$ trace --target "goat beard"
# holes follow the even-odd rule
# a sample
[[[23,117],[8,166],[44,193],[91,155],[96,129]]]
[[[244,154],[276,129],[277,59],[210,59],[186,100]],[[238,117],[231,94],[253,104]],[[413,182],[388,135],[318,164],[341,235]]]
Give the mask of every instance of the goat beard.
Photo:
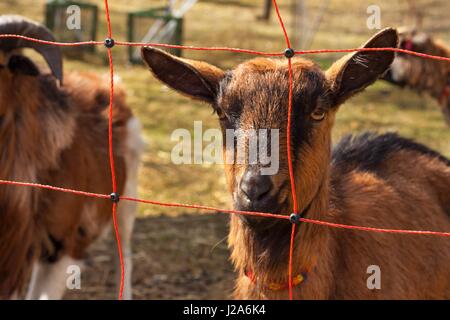
[[[292,227],[288,220],[282,219],[267,218],[251,216],[249,221],[242,221],[242,214],[232,218],[233,229],[237,227],[240,235],[238,243],[234,242],[233,247],[245,248],[247,259],[238,264],[245,262],[246,267],[251,267],[254,271],[271,269],[275,267],[273,264],[277,261],[284,261],[288,259],[290,239],[291,229]]]

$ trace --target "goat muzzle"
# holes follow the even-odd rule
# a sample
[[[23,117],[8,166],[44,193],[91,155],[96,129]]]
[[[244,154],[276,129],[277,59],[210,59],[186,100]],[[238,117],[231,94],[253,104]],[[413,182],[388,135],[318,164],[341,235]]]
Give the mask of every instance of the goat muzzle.
[[[47,44],[39,43],[20,38],[0,38],[0,50],[6,52],[10,52],[16,49],[25,48],[32,48],[42,55],[49,67],[52,73],[59,81],[61,85],[63,78],[62,56],[61,51],[58,47]],[[15,15],[0,15],[0,34],[6,34],[17,35],[47,41],[56,41],[51,31],[44,26],[38,23],[23,17]]]

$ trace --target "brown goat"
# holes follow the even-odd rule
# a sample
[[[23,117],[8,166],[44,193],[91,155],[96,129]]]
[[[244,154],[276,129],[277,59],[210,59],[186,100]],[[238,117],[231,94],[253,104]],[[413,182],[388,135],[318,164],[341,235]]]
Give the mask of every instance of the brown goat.
[[[393,134],[365,134],[358,137],[346,137],[331,153],[331,131],[338,107],[346,100],[372,83],[386,71],[394,58],[394,52],[362,52],[346,55],[324,73],[312,62],[299,58],[292,59],[294,83],[291,141],[298,204],[304,217],[352,225],[406,229],[450,230],[450,161],[428,148]],[[450,298],[450,241],[446,238],[368,233],[338,229],[303,223],[296,229],[293,271],[295,276],[294,299],[385,299]],[[263,165],[259,163],[226,164],[227,183],[233,199],[235,209],[288,214],[294,210],[290,193],[286,143],[288,104],[288,61],[262,58],[246,61],[227,73],[207,63],[178,58],[153,48],[143,48],[143,58],[157,78],[174,89],[193,98],[210,103],[219,116],[222,130],[229,129],[279,129],[280,142],[279,169],[273,176],[261,175]],[[235,297],[242,299],[287,299],[289,241],[291,225],[284,220],[232,214],[228,241],[232,259],[238,274]],[[364,47],[396,47],[398,38],[395,29],[385,29],[370,39]],[[381,271],[381,289],[368,289],[368,268],[371,264],[379,266]],[[246,134],[239,134],[234,141],[246,143]],[[229,151],[224,141],[224,155]]]
[[[68,74],[62,84],[62,57],[58,48],[14,39],[1,39],[0,47],[0,179],[44,184],[104,194],[111,193],[111,174],[109,168],[108,145],[108,114],[109,96],[108,81],[91,74]],[[0,185],[0,299],[17,298],[29,278],[33,266],[31,282],[27,297],[31,299],[40,298],[56,299],[62,297],[66,286],[67,267],[78,263],[91,243],[99,237],[111,222],[112,201],[84,197],[42,189],[5,185]],[[119,88],[116,92],[113,120],[115,158],[119,189],[119,194],[135,195],[137,170],[141,145],[139,124],[126,104],[123,91]],[[52,41],[53,37],[45,27],[19,16],[0,16],[0,34],[18,34]],[[130,277],[131,273],[130,240],[135,214],[135,205],[120,202],[118,216],[126,260],[127,274],[124,298],[131,298]],[[31,47],[43,56],[53,74],[45,74],[28,58],[22,54],[22,47]]]
[[[425,92],[435,99],[439,104],[447,125],[450,126],[450,62],[422,58],[404,53],[397,53],[396,57],[389,70],[383,78],[392,83],[403,87],[406,86],[420,93]],[[425,33],[409,28],[403,28],[399,34],[400,38],[399,46],[400,48],[422,53],[450,58],[450,49],[443,42],[434,39]]]

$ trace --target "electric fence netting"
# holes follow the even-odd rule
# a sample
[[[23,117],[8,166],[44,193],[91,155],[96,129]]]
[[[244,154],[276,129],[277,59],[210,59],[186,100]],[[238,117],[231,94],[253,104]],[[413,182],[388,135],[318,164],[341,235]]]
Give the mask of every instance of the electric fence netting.
[[[289,300],[293,299],[293,271],[294,241],[298,222],[309,223],[329,227],[372,232],[411,235],[428,235],[444,237],[450,237],[450,232],[445,232],[414,230],[388,229],[339,224],[300,217],[298,210],[290,144],[291,131],[291,122],[293,87],[293,74],[291,60],[295,55],[330,53],[346,53],[360,51],[393,51],[417,56],[423,58],[450,62],[450,58],[430,55],[398,48],[359,48],[332,50],[328,49],[296,51],[291,48],[291,43],[287,32],[276,0],[272,0],[286,43],[287,49],[282,52],[265,52],[246,49],[222,47],[199,47],[158,43],[145,43],[114,41],[108,1],[104,0],[107,26],[107,38],[104,42],[96,41],[91,41],[67,43],[47,41],[13,34],[0,34],[0,38],[17,38],[27,41],[31,41],[47,45],[70,47],[90,45],[102,45],[106,47],[109,61],[110,79],[109,124],[108,134],[109,150],[109,164],[111,172],[112,194],[101,194],[34,183],[14,181],[0,180],[0,184],[27,187],[40,188],[82,196],[98,198],[112,201],[112,214],[121,267],[121,281],[118,299],[122,299],[125,269],[117,220],[117,208],[119,201],[131,201],[146,204],[169,207],[178,207],[190,209],[196,209],[233,214],[250,215],[278,219],[283,219],[292,224],[290,239],[289,260],[287,264],[288,278]],[[164,202],[127,197],[119,197],[117,193],[117,184],[113,153],[113,127],[112,118],[114,103],[114,74],[113,49],[115,45],[122,46],[149,46],[165,48],[207,51],[227,51],[231,52],[272,57],[286,57],[288,61],[289,83],[287,139],[288,165],[291,191],[293,199],[293,212],[284,215],[261,212],[231,210],[202,205]]]

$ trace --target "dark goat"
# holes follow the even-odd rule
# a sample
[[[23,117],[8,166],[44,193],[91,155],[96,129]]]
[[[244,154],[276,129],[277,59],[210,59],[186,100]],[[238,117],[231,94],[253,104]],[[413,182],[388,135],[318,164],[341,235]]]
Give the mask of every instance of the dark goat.
[[[424,92],[428,94],[438,102],[447,125],[450,126],[450,63],[446,61],[427,59],[403,53],[397,53],[394,61],[383,79],[402,87],[406,86],[420,93]],[[440,41],[435,39],[424,33],[410,28],[402,28],[400,35],[400,48],[422,53],[450,58],[450,48]]]
[[[108,116],[109,94],[107,82],[92,74],[71,73],[66,75],[63,82],[62,56],[59,48],[18,39],[6,38],[0,40],[0,179],[44,184],[104,194],[112,193],[108,152]],[[17,297],[26,283],[34,266],[28,298],[62,298],[66,284],[66,268],[70,265],[77,264],[76,260],[82,259],[86,250],[100,235],[111,222],[111,202],[103,199],[94,199],[41,189],[4,185],[0,185],[0,298]],[[126,104],[123,91],[119,88],[116,92],[113,121],[115,157],[120,194],[135,195],[137,170],[141,145],[139,124]],[[54,40],[53,36],[45,27],[19,16],[0,16],[0,34],[15,34],[47,40]],[[124,297],[130,298],[130,272],[131,268],[130,241],[136,206],[129,203],[120,203],[118,215],[126,260],[127,274]],[[50,68],[52,74],[47,74],[21,51],[26,47],[33,48],[41,54]]]
[[[294,87],[291,140],[294,173],[299,209],[305,217],[350,225],[371,226],[380,228],[450,230],[450,168],[448,160],[425,147],[394,135],[368,135],[346,139],[331,153],[331,134],[336,112],[342,103],[374,82],[388,69],[394,58],[394,53],[387,51],[371,51],[350,54],[339,60],[324,73],[313,62],[299,58],[292,59]],[[311,224],[300,224],[295,237],[293,264],[295,299],[450,299],[450,242],[448,238],[383,234],[335,229]],[[245,144],[248,138],[245,133],[260,129],[279,129],[279,171],[271,176],[263,175],[264,163],[228,163],[225,168],[228,185],[236,209],[288,214],[294,209],[290,190],[286,143],[288,106],[288,64],[286,60],[260,58],[248,61],[227,72],[206,63],[178,58],[153,48],[144,48],[142,53],[144,59],[156,77],[179,92],[211,104],[219,116],[221,129],[242,130],[236,138],[237,143]],[[286,299],[288,295],[288,257],[291,225],[284,220],[248,216],[232,215],[228,241],[232,252],[231,257],[238,274],[235,297],[247,299]],[[374,36],[364,46],[369,48],[396,47],[398,38],[395,29],[385,29]],[[367,284],[367,268],[372,265],[380,266],[381,273],[381,289],[370,290]],[[224,143],[224,154],[235,152]]]

